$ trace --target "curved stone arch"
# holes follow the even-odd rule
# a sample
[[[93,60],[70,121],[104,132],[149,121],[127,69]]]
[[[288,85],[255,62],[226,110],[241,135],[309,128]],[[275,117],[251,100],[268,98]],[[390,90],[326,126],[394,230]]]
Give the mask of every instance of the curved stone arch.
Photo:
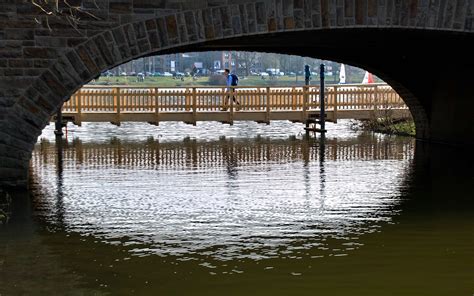
[[[429,13],[416,14],[413,7],[399,7],[397,11],[378,15],[379,8],[357,10],[352,1],[345,1],[353,5],[351,9],[340,10],[332,1],[315,1],[321,6],[306,8],[309,1],[298,0],[287,9],[275,6],[275,1],[262,1],[177,12],[155,18],[123,24],[95,35],[75,47],[66,49],[53,65],[43,72],[27,90],[15,100],[3,121],[2,131],[15,151],[11,151],[5,154],[10,160],[6,167],[10,169],[12,178],[24,178],[24,172],[28,167],[28,161],[37,138],[48,122],[50,117],[72,93],[106,69],[140,57],[165,51],[178,51],[181,47],[201,44],[205,42],[223,40],[231,38],[314,30],[352,29],[375,28],[431,30],[462,32],[473,32],[473,3],[464,3],[466,10],[459,7],[435,11],[436,17]],[[386,81],[393,86],[406,102],[415,118],[419,137],[428,139],[430,131],[426,128],[429,119],[424,109],[417,99],[407,88],[388,77]],[[375,68],[374,73],[385,79]],[[321,4],[326,2],[327,6],[322,8]]]

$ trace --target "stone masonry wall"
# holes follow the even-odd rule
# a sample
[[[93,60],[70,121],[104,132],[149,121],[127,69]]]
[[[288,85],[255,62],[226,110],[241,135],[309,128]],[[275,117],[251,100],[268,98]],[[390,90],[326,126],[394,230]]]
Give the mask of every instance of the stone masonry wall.
[[[474,0],[271,0],[259,1],[237,0],[73,0],[69,1],[91,14],[82,13],[80,22],[75,29],[65,19],[52,16],[48,17],[28,1],[12,0],[1,0],[0,5],[0,185],[26,185],[30,155],[37,138],[51,116],[72,93],[104,70],[141,56],[184,45],[231,37],[299,30],[312,30],[342,28],[403,28],[474,33]],[[404,98],[411,109],[423,137],[429,137],[429,131],[422,130],[428,118],[417,101],[407,90]]]

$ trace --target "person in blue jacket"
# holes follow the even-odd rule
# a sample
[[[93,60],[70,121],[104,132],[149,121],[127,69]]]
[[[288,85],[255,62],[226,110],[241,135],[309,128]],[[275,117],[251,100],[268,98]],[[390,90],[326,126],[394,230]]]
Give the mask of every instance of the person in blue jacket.
[[[238,77],[237,75],[233,73],[231,74],[229,69],[225,68],[223,74],[225,75],[226,79],[227,90],[232,93],[232,98],[234,102],[238,105],[240,105],[240,104],[236,99],[234,95],[233,96],[234,89],[233,87],[238,85]],[[227,105],[229,101],[230,95],[227,96],[226,105]],[[228,109],[224,108],[223,111],[227,110]]]

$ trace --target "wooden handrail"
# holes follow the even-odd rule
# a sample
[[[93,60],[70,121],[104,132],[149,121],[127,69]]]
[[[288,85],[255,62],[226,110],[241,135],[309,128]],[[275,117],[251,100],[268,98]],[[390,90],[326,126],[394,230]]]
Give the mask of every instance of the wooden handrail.
[[[157,123],[161,120],[183,121],[194,124],[201,120],[216,120],[231,123],[235,120],[253,120],[261,122],[266,122],[285,119],[295,121],[306,121],[312,113],[316,113],[320,106],[320,90],[318,86],[267,87],[251,86],[236,86],[229,90],[225,87],[220,86],[200,87],[183,87],[169,88],[165,87],[91,86],[86,86],[74,94],[69,101],[65,102],[63,109],[64,115],[73,114],[76,122],[91,120],[96,121],[110,121],[118,124],[122,121],[143,121]],[[399,95],[387,84],[345,84],[343,85],[326,85],[326,110],[328,114],[328,119],[336,122],[340,115],[345,112],[359,112],[360,115],[353,113],[354,119],[367,114],[362,112],[371,112],[396,109],[408,109]],[[232,99],[234,95],[240,104],[237,108]],[[227,115],[223,116],[221,108],[227,109]],[[200,116],[205,111],[207,117]],[[114,118],[106,114],[115,114]],[[152,118],[145,114],[153,114]],[[342,118],[348,118],[346,113]],[[137,114],[133,118],[130,114]]]

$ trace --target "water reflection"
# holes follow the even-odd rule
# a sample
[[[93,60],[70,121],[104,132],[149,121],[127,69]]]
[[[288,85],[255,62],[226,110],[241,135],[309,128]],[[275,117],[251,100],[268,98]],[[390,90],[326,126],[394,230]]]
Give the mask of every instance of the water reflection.
[[[221,138],[203,142],[188,139],[184,141],[124,140],[63,142],[62,163],[55,156],[57,147],[54,142],[42,141],[35,150],[32,161],[33,219],[25,196],[9,223],[0,230],[0,294],[11,295],[23,294],[34,295],[54,294],[73,295],[288,295],[386,295],[387,291],[399,295],[467,295],[472,292],[474,259],[473,242],[474,218],[472,161],[455,157],[469,154],[416,146],[411,140],[358,137],[326,140],[324,148],[316,141],[281,136],[249,140]]]
[[[342,246],[331,248],[325,246],[325,240],[332,238],[356,243],[358,236],[375,231],[378,227],[370,225],[380,221],[389,221],[396,212],[393,208],[398,202],[397,191],[401,181],[400,176],[409,166],[414,144],[411,139],[381,142],[376,139],[363,142],[356,140],[341,141],[333,139],[322,142],[291,137],[285,140],[260,138],[254,140],[222,138],[216,141],[201,142],[189,139],[182,142],[161,142],[149,139],[143,142],[129,142],[113,139],[108,143],[83,142],[78,139],[62,143],[62,161],[55,155],[58,145],[42,139],[32,158],[33,190],[39,197],[36,201],[40,217],[61,229],[98,237],[110,243],[116,243],[125,239],[133,254],[178,255],[188,259],[197,254],[207,254],[219,260],[282,258],[294,258],[300,249],[318,249],[320,254],[312,256],[345,255],[347,250]],[[382,164],[386,173],[384,179],[377,179]]]

